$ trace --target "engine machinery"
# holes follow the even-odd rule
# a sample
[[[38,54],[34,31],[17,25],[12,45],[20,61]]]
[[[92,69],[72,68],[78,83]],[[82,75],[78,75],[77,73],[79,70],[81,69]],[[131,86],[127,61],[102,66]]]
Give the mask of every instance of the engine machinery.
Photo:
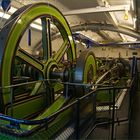
[[[66,20],[59,10],[53,6],[49,4],[43,3],[37,3],[24,6],[18,10],[10,17],[5,24],[0,33],[0,74],[0,84],[1,88],[0,101],[0,113],[20,119],[34,119],[39,120],[44,118],[50,115],[58,110],[66,104],[67,104],[72,96],[79,96],[77,90],[80,91],[80,96],[84,94],[84,88],[80,86],[76,86],[73,88],[68,88],[70,94],[67,94],[66,90],[66,86],[58,83],[61,78],[61,82],[82,83],[90,83],[95,79],[96,75],[96,62],[94,54],[90,51],[86,51],[81,55],[79,59],[76,58],[75,46],[70,28]],[[39,56],[38,58],[29,53],[23,48],[19,45],[22,37],[30,25],[38,19],[41,21],[42,32],[42,52],[41,59]],[[63,38],[63,42],[58,51],[54,55],[53,50],[51,43],[51,36],[50,29],[51,24],[55,25],[59,31]],[[25,130],[31,130],[36,129],[39,125],[34,127],[30,126],[26,126],[21,125],[20,127]],[[63,91],[60,96],[56,99],[55,93],[60,90]],[[28,84],[22,84],[28,81]]]
[[[97,71],[96,60],[93,51],[89,50],[83,51],[77,59],[76,54],[76,50],[75,45],[70,28],[65,18],[59,10],[53,6],[49,4],[45,3],[37,3],[33,4],[27,5],[17,10],[6,22],[0,33],[0,91],[0,113],[17,119],[32,120],[40,120],[45,118],[49,116],[63,107],[70,102],[75,98],[80,97],[86,93],[88,89],[81,85],[90,84],[96,83],[97,75]],[[35,56],[30,53],[20,46],[21,39],[24,34],[28,29],[32,23],[34,23],[39,19],[41,22],[41,36],[42,34],[41,43],[42,41],[41,50],[42,50],[41,55]],[[33,126],[31,125],[27,126],[22,124],[20,126],[16,124],[11,123],[5,120],[0,126],[0,130],[4,132],[8,132],[15,135],[21,136],[29,134],[42,127],[41,125],[37,125]],[[52,45],[52,35],[50,31],[52,24],[57,28],[63,38],[62,45],[61,44],[56,54],[54,52]],[[60,124],[58,129],[53,130],[53,134],[64,125],[66,121],[65,118],[61,119],[63,115],[60,115],[55,118],[50,128],[51,130],[55,124]],[[123,65],[119,64],[114,69],[123,69]],[[69,85],[69,83],[73,83],[73,85]],[[69,116],[68,114],[65,116]]]

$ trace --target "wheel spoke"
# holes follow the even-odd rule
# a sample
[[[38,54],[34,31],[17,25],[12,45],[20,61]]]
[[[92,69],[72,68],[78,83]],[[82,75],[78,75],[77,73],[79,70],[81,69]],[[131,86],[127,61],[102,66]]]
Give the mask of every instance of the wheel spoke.
[[[65,53],[68,49],[67,45],[68,47],[68,41],[69,43],[68,39],[64,41],[61,47],[57,53],[56,54],[54,58],[57,63],[59,62],[64,55]]]
[[[51,56],[51,42],[50,27],[50,19],[46,18],[47,17],[43,17],[41,18],[42,28],[42,40],[43,54],[44,59],[48,60]]]
[[[19,48],[16,55],[18,57],[23,61],[36,68],[37,70],[42,71],[44,67],[42,63],[38,60],[33,57],[25,51],[23,49]]]
[[[30,96],[37,95],[37,94],[39,90],[43,84],[42,81],[39,81],[39,82],[35,84],[35,86],[30,95]]]

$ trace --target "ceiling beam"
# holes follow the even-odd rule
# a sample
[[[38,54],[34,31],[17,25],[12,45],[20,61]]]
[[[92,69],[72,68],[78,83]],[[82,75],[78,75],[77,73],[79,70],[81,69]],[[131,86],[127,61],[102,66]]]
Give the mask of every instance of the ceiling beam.
[[[140,5],[140,1],[139,0],[135,0],[136,5],[135,3],[136,7],[136,19],[137,17],[136,22],[136,27],[137,31],[140,31],[140,7],[139,9]]]
[[[115,27],[111,24],[107,24],[95,23],[92,23],[88,24],[83,24],[71,27],[71,29],[73,32],[85,30],[85,28],[88,30],[92,30],[96,32],[98,30],[107,30],[116,32],[124,34],[138,39],[139,41],[140,39],[140,35],[137,31],[136,33],[135,31],[124,27],[118,26],[118,28]]]
[[[135,41],[137,42],[113,42],[101,44],[100,42],[99,46],[113,46],[111,45],[120,46],[124,45],[129,46],[130,44],[130,47],[136,45],[140,45],[140,41]],[[139,46],[134,46],[137,47],[139,48]]]
[[[121,11],[125,11],[126,8],[129,8],[130,10],[130,6],[128,5],[114,5],[116,6],[111,6],[105,7],[99,6],[90,8],[86,8],[82,9],[72,10],[64,12],[63,13],[64,16],[76,15],[83,14],[93,13],[106,12]]]
[[[109,11],[105,13],[109,21],[117,28],[118,28],[119,23],[114,13],[116,11],[112,12]],[[110,5],[108,1],[109,0],[104,0],[100,1],[102,0],[97,0],[99,5],[104,5],[105,7],[109,7]],[[126,41],[125,36],[124,38],[123,34],[118,33],[118,37],[119,36],[121,40]],[[125,7],[124,11],[128,10],[129,12],[130,8],[130,5],[129,5],[125,6]]]
[[[104,39],[108,41],[114,41],[108,34],[103,31],[99,31],[101,30],[95,32]]]

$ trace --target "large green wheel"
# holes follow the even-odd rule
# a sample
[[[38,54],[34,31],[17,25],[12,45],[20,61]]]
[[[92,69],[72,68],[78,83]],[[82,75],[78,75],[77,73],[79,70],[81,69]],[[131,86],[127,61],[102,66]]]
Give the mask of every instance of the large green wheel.
[[[81,96],[88,92],[89,92],[89,88],[90,88],[89,86],[94,83],[97,77],[96,73],[97,71],[96,61],[95,56],[93,52],[94,51],[88,50],[82,52],[77,60],[75,72],[74,77],[74,82],[79,84],[75,86],[75,88],[77,96]],[[82,85],[79,85],[80,84]]]
[[[27,64],[29,66],[37,72],[39,76],[38,80],[49,79],[54,76],[51,76],[52,71],[59,69],[59,63],[61,63],[65,54],[67,54],[67,59],[72,62],[74,62],[76,58],[75,48],[74,43],[70,29],[66,20],[59,10],[52,6],[52,5],[44,3],[36,3],[38,4],[33,4],[25,6],[15,12],[11,17],[6,23],[4,28],[1,30],[0,35],[0,86],[3,87],[9,86],[14,84],[14,71],[16,58],[21,63]],[[23,35],[32,22],[33,22],[37,19],[41,19],[42,33],[42,40],[43,56],[42,60],[40,60],[36,58],[27,52],[22,48],[18,45]],[[52,56],[51,39],[50,28],[52,22],[58,29],[63,39],[63,42],[56,54]],[[2,88],[0,96],[1,109],[2,107],[1,112],[3,112],[6,104],[10,103],[10,88]],[[33,89],[30,94],[32,95],[36,95],[39,90],[41,86],[41,83],[36,83],[38,84],[35,84]],[[50,88],[51,86],[51,82],[46,83],[50,84]]]

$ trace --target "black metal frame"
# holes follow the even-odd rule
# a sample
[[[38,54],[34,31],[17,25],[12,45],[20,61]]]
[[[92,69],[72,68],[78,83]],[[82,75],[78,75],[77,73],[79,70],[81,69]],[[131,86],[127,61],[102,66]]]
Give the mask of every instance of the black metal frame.
[[[130,86],[126,87],[126,86],[124,87],[107,87],[99,88],[94,91],[92,91],[84,96],[75,100],[75,101],[61,109],[57,112],[48,117],[41,120],[27,120],[17,119],[1,114],[0,115],[0,119],[10,121],[12,125],[13,123],[14,125],[14,129],[18,129],[19,131],[20,127],[20,124],[31,125],[41,125],[42,127],[44,126],[48,126],[48,124],[53,118],[57,116],[61,113],[62,113],[69,108],[76,105],[76,112],[75,129],[75,138],[78,139],[80,138],[79,126],[80,128],[79,121],[80,121],[79,118],[80,113],[79,109],[80,105],[80,102],[86,98],[92,95],[94,97],[93,99],[97,98],[95,96],[97,91],[104,90],[112,90],[112,88],[114,92],[113,93],[113,105],[112,118],[111,120],[113,121],[108,122],[96,123],[96,121],[91,132],[93,131],[96,126],[106,124],[111,124],[112,126],[112,131],[111,138],[113,138],[114,132],[114,124],[117,123],[124,121],[128,121],[128,119],[118,120],[117,121],[113,118],[116,118],[114,117],[115,113],[115,90],[118,89],[127,89],[125,88],[130,89],[131,87],[132,86],[128,87]],[[28,135],[32,133],[37,130],[25,132],[24,131],[20,133],[14,133],[14,135],[20,136],[24,136]],[[86,137],[87,139],[89,134],[90,135],[90,132]],[[0,128],[1,131],[4,128]],[[7,131],[8,133],[11,131]],[[133,83],[132,81],[131,85]],[[13,133],[12,131],[11,134]]]
[[[74,133],[73,138],[78,139],[82,138],[81,137],[80,132],[80,103],[88,97],[92,97],[93,103],[93,108],[94,106],[93,112],[93,116],[92,116],[95,120],[93,120],[92,125],[91,123],[90,129],[84,138],[87,139],[88,139],[89,135],[94,131],[97,126],[104,125],[111,125],[111,129],[110,140],[115,139],[114,130],[115,124],[118,124],[122,122],[128,121],[129,123],[129,136],[131,133],[131,112],[133,104],[133,98],[135,91],[136,93],[138,79],[136,78],[138,78],[137,73],[138,75],[137,68],[137,63],[136,58],[133,58],[132,71],[131,76],[132,76],[131,80],[131,84],[128,86],[122,86],[118,87],[112,86],[106,86],[99,88],[98,88],[93,91],[92,91],[85,95],[80,98],[78,98],[74,101],[68,105],[64,107],[50,116],[45,118],[41,120],[27,120],[17,119],[1,114],[0,115],[0,120],[6,120],[10,122],[12,128],[6,129],[0,126],[0,131],[5,133],[9,133],[13,135],[20,136],[26,136],[31,134],[41,128],[48,128],[48,126],[49,122],[57,116],[62,113],[66,110],[73,107],[74,105],[76,108],[76,112],[75,116],[76,116],[74,123]],[[113,90],[113,101],[111,105],[112,113],[111,117],[109,121],[97,122],[96,123],[96,96],[99,90],[100,91],[102,90]],[[115,90],[119,90],[117,89],[126,89],[128,90],[129,98],[129,106],[128,117],[126,118],[120,118],[116,120],[115,115],[116,110],[115,101]],[[36,129],[28,131],[19,131],[19,133],[14,132],[16,131],[10,131],[13,129],[20,130],[20,126],[21,124],[30,125],[37,125],[41,126]],[[63,83],[72,85],[74,83]],[[83,83],[83,86],[91,86],[89,85],[84,85]]]

